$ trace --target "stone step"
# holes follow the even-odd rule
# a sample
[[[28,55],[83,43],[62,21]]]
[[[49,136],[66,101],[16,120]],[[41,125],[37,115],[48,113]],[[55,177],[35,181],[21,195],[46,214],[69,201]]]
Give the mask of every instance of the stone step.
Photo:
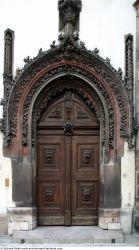
[[[107,243],[123,243],[124,241],[124,237],[121,230],[103,230],[97,227],[80,226],[78,227],[38,227],[34,230],[32,231],[15,231],[13,234],[13,241],[17,243],[24,243],[29,244],[27,243],[38,244],[69,244],[71,243],[76,244]]]

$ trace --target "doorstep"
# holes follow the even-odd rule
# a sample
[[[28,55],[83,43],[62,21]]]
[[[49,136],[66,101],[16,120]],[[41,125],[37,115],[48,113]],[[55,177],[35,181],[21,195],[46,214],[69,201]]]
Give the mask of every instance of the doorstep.
[[[103,230],[98,227],[86,226],[76,226],[72,227],[56,226],[48,226],[44,227],[38,227],[35,229],[31,231],[14,231],[13,236],[13,242],[19,243],[34,244],[84,244],[103,243],[122,243],[124,242],[124,238],[123,234],[121,230]]]

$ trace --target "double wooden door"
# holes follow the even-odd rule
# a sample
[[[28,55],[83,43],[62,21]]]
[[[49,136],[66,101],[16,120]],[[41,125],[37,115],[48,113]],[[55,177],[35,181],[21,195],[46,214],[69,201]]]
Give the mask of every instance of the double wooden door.
[[[52,105],[43,116],[38,126],[37,149],[37,196],[38,218],[38,225],[64,225],[68,226],[73,225],[97,225],[98,217],[99,193],[99,126],[94,115],[86,107],[74,94],[68,94],[63,95],[63,98]]]

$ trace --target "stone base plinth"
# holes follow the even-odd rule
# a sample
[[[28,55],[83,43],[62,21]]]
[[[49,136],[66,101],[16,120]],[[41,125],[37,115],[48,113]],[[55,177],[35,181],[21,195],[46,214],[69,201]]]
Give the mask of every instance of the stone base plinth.
[[[103,229],[113,230],[117,230],[121,229],[125,234],[130,234],[132,230],[133,216],[133,208],[124,208],[120,209],[99,209],[99,227]]]
[[[123,233],[128,234],[130,234],[132,230],[133,216],[133,208],[122,208],[121,211],[121,228],[123,231]]]
[[[118,209],[99,209],[99,227],[103,229],[113,230],[117,230],[121,229],[120,218],[120,210]]]
[[[11,235],[13,234],[13,231],[28,231],[33,229],[36,228],[37,224],[37,217],[36,212],[37,210],[34,206],[33,208],[27,207],[18,207],[14,208],[8,208],[8,234]]]

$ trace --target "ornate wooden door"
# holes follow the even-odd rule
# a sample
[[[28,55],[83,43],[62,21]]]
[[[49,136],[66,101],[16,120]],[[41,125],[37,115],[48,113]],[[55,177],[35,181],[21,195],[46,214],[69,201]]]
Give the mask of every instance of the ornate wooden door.
[[[99,126],[94,114],[89,110],[76,94],[67,91],[61,99],[52,104],[42,117],[38,125],[37,132],[37,196],[38,218],[38,225],[97,225],[98,216],[99,194]]]

